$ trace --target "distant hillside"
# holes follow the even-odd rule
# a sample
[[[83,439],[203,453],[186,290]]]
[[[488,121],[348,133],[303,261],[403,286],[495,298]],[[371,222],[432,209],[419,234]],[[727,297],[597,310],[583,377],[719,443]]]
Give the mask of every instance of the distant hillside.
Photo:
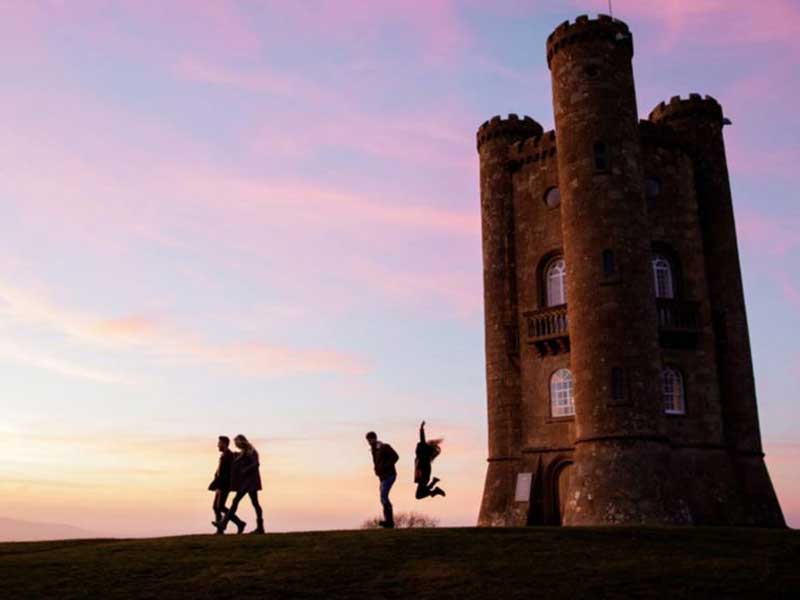
[[[0,542],[15,541],[29,541],[74,539],[98,537],[96,533],[73,526],[61,524],[34,522],[4,518],[0,517]]]
[[[138,540],[103,540],[0,544],[0,578],[5,598],[324,598],[505,599],[526,598],[667,597],[671,598],[800,597],[800,533],[789,530],[699,529],[537,529],[446,529],[302,533],[259,536],[195,536]]]

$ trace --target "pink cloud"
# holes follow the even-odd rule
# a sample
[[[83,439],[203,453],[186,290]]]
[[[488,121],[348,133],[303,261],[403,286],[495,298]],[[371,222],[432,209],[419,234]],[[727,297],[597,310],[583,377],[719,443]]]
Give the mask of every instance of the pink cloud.
[[[392,32],[398,31],[411,37],[408,44],[409,52],[418,52],[426,64],[447,64],[459,59],[463,50],[472,43],[471,36],[462,23],[458,14],[457,3],[452,0],[386,0],[379,2],[368,0],[317,0],[304,3],[285,3],[274,9],[295,22],[295,27],[313,32],[315,38],[319,36],[354,45],[364,45],[378,40],[382,34],[382,28],[388,28]]]
[[[262,68],[246,71],[185,57],[174,66],[173,73],[181,79],[257,94],[276,95],[292,100],[291,108],[278,108],[279,114],[256,124],[250,140],[244,142],[259,154],[274,156],[276,149],[291,156],[302,156],[326,148],[349,148],[397,161],[456,168],[464,172],[474,167],[473,136],[474,120],[456,105],[423,110],[418,113],[373,115],[357,102],[365,90],[358,89],[363,83],[343,82],[335,90],[304,79]]]
[[[0,316],[11,322],[43,327],[54,333],[66,335],[80,343],[130,352],[142,353],[165,363],[200,363],[227,368],[246,375],[267,377],[308,373],[333,373],[362,374],[366,369],[364,363],[354,357],[336,351],[316,348],[293,348],[256,341],[212,342],[195,332],[182,330],[173,325],[141,315],[128,316],[110,319],[62,307],[40,294],[35,294],[0,283]],[[74,365],[64,360],[7,347],[4,352],[0,349],[0,354],[64,375],[72,375],[108,382],[116,382],[119,378],[85,366]]]
[[[29,348],[22,344],[9,340],[5,340],[0,343],[0,359],[48,371],[65,377],[82,379],[104,384],[123,384],[131,382],[129,378],[120,373],[101,368],[97,368],[69,359],[58,356],[54,356],[52,352]]]
[[[741,243],[747,245],[750,252],[762,253],[779,258],[785,258],[788,253],[800,248],[800,219],[783,216],[773,216],[760,212],[743,210],[737,212],[737,233]]]
[[[173,68],[174,74],[184,80],[237,89],[260,94],[272,94],[317,103],[333,100],[333,95],[324,89],[304,79],[281,73],[261,67],[257,70],[247,71],[230,69],[192,58],[184,57],[175,64]]]
[[[796,263],[794,256],[800,248],[800,220],[789,216],[774,216],[751,211],[740,211],[737,215],[737,235],[742,249],[757,259],[758,268],[781,290],[786,301],[796,307],[800,306],[800,289],[795,274],[790,270]]]
[[[792,0],[773,0],[769,2],[732,2],[727,0],[635,0],[615,0],[614,5],[614,16],[628,22],[639,20],[648,24],[659,35],[659,39],[651,40],[663,51],[672,51],[685,42],[701,45],[733,45],[745,43],[765,43],[783,45],[790,48],[795,57],[799,57],[800,7]],[[608,4],[606,0],[592,0],[589,7],[597,12],[608,13]],[[586,11],[586,3],[575,1],[576,9]]]

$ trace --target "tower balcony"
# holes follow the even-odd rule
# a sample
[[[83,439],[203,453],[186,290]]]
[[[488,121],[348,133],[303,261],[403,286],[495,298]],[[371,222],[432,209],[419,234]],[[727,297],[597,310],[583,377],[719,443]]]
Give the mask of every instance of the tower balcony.
[[[657,298],[657,310],[660,342],[662,346],[670,348],[683,348],[690,349],[696,347],[701,329],[701,323],[699,307],[699,303],[694,301],[686,301],[663,298]]]
[[[523,316],[527,324],[527,343],[535,348],[539,356],[553,355],[570,351],[570,347],[568,327],[567,308],[566,304],[539,310],[524,312]]]

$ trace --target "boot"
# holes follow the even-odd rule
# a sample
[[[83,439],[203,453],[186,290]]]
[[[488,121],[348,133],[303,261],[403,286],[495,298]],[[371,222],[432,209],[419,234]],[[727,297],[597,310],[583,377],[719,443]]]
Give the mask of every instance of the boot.
[[[395,527],[393,516],[393,507],[390,505],[384,505],[384,521],[380,522],[382,527],[390,529]]]
[[[436,485],[436,484],[440,482],[440,479],[436,477],[434,477],[428,485],[429,490],[430,489],[433,489]]]
[[[432,497],[437,496],[446,496],[446,495],[445,491],[438,487],[437,487],[431,491],[431,495]]]
[[[218,521],[216,525],[217,528],[216,535],[223,535],[227,526],[229,519],[226,515],[222,520]]]
[[[232,522],[236,525],[237,529],[237,534],[242,534],[246,527],[246,522],[240,519],[234,514],[229,513],[228,520]]]
[[[263,518],[258,517],[260,518],[257,518],[257,525],[255,529],[251,532],[249,533],[254,534],[265,534]]]

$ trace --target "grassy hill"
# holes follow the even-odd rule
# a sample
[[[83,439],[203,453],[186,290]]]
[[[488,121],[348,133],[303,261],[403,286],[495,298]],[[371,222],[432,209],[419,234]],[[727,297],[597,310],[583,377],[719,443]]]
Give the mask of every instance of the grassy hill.
[[[244,536],[194,536],[138,540],[98,540],[0,544],[0,585],[5,598],[234,598],[241,594],[253,598],[452,598],[649,597],[800,597],[800,532],[734,529],[581,529],[539,528],[535,529],[448,529],[322,532]]]

